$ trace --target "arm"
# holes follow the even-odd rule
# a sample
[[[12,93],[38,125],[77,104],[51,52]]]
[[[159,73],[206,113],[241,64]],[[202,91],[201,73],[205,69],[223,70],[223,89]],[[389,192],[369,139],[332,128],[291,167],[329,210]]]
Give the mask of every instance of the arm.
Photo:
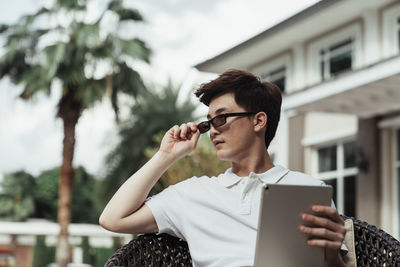
[[[146,164],[128,179],[117,191],[106,206],[99,219],[99,223],[106,229],[117,232],[136,233],[143,233],[158,232],[158,228],[153,215],[150,210],[144,203],[151,189],[165,171],[177,160],[185,156],[195,149],[200,134],[197,129],[197,125],[193,123],[189,123],[173,127],[165,134],[161,142],[160,149]]]
[[[302,214],[302,220],[310,224],[314,225],[314,227],[309,227],[301,225],[299,230],[308,235],[314,237],[306,242],[311,246],[321,247],[325,249],[325,267],[337,267],[346,266],[340,252],[340,249],[345,236],[346,231],[343,220],[334,208],[327,206],[316,206],[311,207],[313,211],[322,216],[317,216],[309,214]]]

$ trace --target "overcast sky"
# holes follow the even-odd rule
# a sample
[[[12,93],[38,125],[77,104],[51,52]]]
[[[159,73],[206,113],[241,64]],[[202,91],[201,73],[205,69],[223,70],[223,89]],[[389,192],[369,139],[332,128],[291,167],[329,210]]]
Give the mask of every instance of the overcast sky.
[[[209,79],[209,76],[197,72],[193,66],[226,50],[233,47],[311,5],[319,0],[249,0],[138,0],[136,1],[125,1],[127,5],[138,8],[145,18],[146,24],[132,26],[132,30],[150,46],[153,52],[151,65],[142,68],[141,72],[145,80],[163,84],[170,76],[175,82],[182,83],[186,91],[191,90],[196,85]],[[30,102],[19,100],[17,96],[20,90],[5,79],[0,82],[0,174],[23,169],[36,175],[43,170],[60,165],[62,146],[62,125],[60,120],[55,118],[55,108],[59,94],[55,89],[51,96],[41,96]],[[114,119],[109,103],[105,102],[84,112],[77,126],[77,136],[74,165],[84,165],[91,173],[99,175],[103,170],[103,157],[115,142],[114,134],[115,130]],[[22,15],[35,11],[44,2],[39,0],[15,0],[11,1],[0,1],[0,23],[14,22]],[[105,0],[96,0],[92,5],[95,9],[102,6]]]

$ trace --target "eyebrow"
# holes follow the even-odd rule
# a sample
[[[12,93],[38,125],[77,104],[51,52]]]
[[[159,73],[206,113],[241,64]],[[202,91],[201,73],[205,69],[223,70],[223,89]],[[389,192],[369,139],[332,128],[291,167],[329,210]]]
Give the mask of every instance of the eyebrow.
[[[223,107],[218,109],[217,109],[215,113],[215,115],[221,114],[223,112],[227,110],[227,108]],[[211,117],[211,116],[209,113],[207,116],[207,119],[210,119]]]

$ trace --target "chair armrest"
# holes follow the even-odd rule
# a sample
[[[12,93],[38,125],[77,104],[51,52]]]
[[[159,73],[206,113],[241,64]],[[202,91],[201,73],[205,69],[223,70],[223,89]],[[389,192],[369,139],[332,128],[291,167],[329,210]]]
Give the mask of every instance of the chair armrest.
[[[139,236],[117,250],[108,260],[105,264],[104,267],[119,266],[192,266],[192,262],[187,243],[180,239],[167,234],[145,234]]]
[[[400,242],[384,231],[364,221],[347,216],[341,215],[345,220],[349,218],[353,220],[354,230],[355,250],[358,267],[369,266],[400,266]]]

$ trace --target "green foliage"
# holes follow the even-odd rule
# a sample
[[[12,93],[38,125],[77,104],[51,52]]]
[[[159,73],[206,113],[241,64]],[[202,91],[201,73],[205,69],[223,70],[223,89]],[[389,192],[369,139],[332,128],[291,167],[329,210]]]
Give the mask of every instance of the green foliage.
[[[100,212],[96,207],[95,191],[96,181],[82,166],[75,169],[75,178],[73,188],[71,210],[71,222],[76,223],[97,223]],[[59,167],[45,171],[36,179],[37,183],[35,194],[36,208],[35,217],[41,218],[45,218],[49,220],[56,221],[57,217],[57,207],[59,176]]]
[[[32,267],[41,267],[46,266],[51,263],[55,261],[55,248],[53,247],[47,247],[45,244],[45,237],[43,236],[37,236],[36,239],[36,243],[34,248],[33,257]]]
[[[0,184],[0,217],[13,221],[24,221],[29,215],[33,214],[34,210],[34,197],[33,190],[31,190],[35,188],[35,180],[33,176],[23,171],[13,172],[4,176],[3,180]]]
[[[105,262],[115,253],[115,251],[113,247],[109,248],[105,248],[103,247],[97,248],[98,247],[94,248],[95,254],[95,261],[94,266],[99,267],[103,267]]]
[[[78,167],[75,171],[76,175],[73,187],[72,197],[71,216],[71,222],[76,223],[90,223],[97,224],[100,215],[100,211],[96,209],[96,201],[94,192],[95,192],[96,181],[94,177],[88,173],[86,171],[83,167]]]
[[[175,162],[162,176],[152,189],[149,195],[152,195],[160,192],[169,185],[175,184],[188,178],[195,176],[199,177],[205,175],[211,177],[222,173],[231,166],[229,162],[222,161],[217,158],[216,151],[207,135],[202,135],[199,140],[196,149],[189,155]],[[156,149],[146,149],[146,155],[149,159],[156,153]],[[156,141],[160,142],[164,134],[161,134],[156,137]]]
[[[84,236],[83,238],[82,236],[81,246],[83,253],[83,263],[94,265],[95,263],[95,253],[94,249],[90,247],[89,240],[88,236]]]
[[[101,201],[100,206],[104,206],[114,193],[125,180],[137,170],[141,167],[146,159],[145,152],[146,148],[156,146],[157,142],[153,137],[161,132],[165,132],[175,124],[180,124],[184,122],[193,121],[195,106],[190,102],[189,97],[181,103],[178,103],[179,87],[169,82],[167,86],[159,93],[154,89],[139,95],[131,110],[131,117],[121,123],[119,127],[119,134],[120,140],[116,147],[108,156],[106,162],[108,170],[107,175],[103,181],[99,191]]]
[[[118,237],[113,237],[113,244],[112,248],[114,252],[119,249],[122,245],[121,239]]]
[[[55,222],[57,218],[58,196],[59,172],[59,167],[44,171],[36,178],[35,203],[35,217],[40,218],[44,218]]]
[[[22,171],[6,174],[0,186],[0,218],[16,221],[23,221],[30,217],[43,218],[53,221],[57,221],[58,195],[58,188],[60,171],[59,167],[44,171],[36,178],[26,172]],[[75,223],[97,223],[100,211],[96,204],[95,193],[98,181],[82,167],[75,168],[75,179],[73,187],[71,210],[71,221]]]
[[[113,244],[111,248],[101,247],[91,247],[89,242],[89,238],[86,236],[82,238],[81,247],[83,251],[83,263],[89,264],[93,266],[100,267],[104,266],[104,264],[112,254],[113,255],[117,249],[121,247],[121,242],[120,238],[116,237],[113,238]]]
[[[114,11],[119,17],[121,21],[127,20],[142,21],[143,19],[138,10],[134,9],[132,9],[124,8],[122,4],[122,0],[112,0],[109,4],[108,9]]]

